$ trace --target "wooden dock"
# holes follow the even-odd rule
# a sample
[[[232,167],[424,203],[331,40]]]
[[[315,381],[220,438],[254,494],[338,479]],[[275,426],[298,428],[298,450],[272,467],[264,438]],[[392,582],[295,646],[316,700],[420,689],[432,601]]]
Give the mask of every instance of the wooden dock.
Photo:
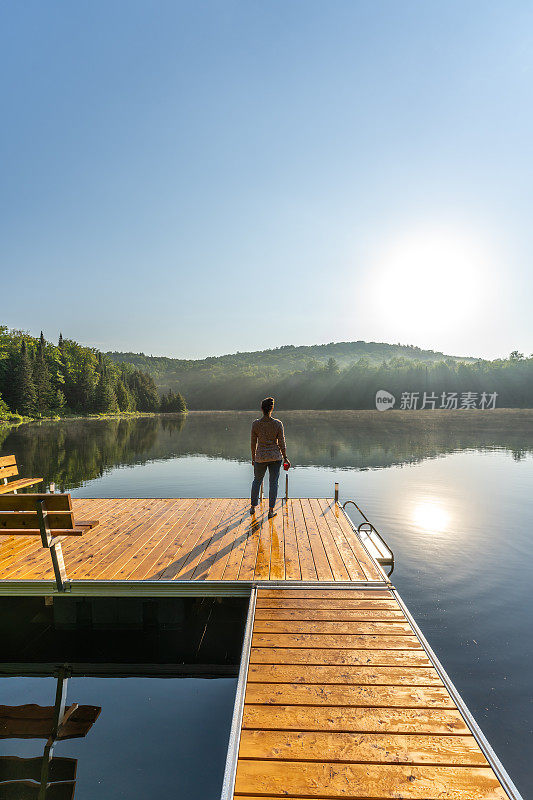
[[[223,800],[312,800],[520,800],[520,796],[375,556],[340,506],[331,499],[294,499],[278,502],[276,518],[268,521],[266,503],[250,518],[248,499],[74,499],[75,519],[99,520],[98,527],[62,542],[69,591],[74,597],[89,594],[223,593],[246,594],[250,599],[222,796]],[[37,537],[0,535],[0,593],[49,595],[55,591],[50,555]]]
[[[294,499],[278,504],[278,515],[268,521],[266,503],[254,517],[249,516],[249,499],[106,499],[72,500],[76,519],[95,519],[100,521],[95,529],[62,543],[67,574],[70,580],[213,581],[383,581],[384,574],[360,542],[346,516],[332,500],[316,499]],[[0,537],[4,539],[0,552],[0,579],[17,580],[53,580],[50,556],[37,537]]]
[[[391,590],[281,589],[260,588],[257,595],[234,795],[235,799],[268,798],[400,798],[471,800],[502,800],[508,796]]]

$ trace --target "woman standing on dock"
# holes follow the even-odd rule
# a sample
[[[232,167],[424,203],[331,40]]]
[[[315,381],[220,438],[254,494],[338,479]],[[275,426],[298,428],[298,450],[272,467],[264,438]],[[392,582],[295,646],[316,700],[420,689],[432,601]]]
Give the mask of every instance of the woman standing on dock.
[[[283,458],[288,470],[290,463],[287,459],[283,425],[279,419],[272,418],[272,413],[274,406],[274,400],[271,396],[263,400],[261,404],[263,417],[253,422],[251,432],[251,445],[252,463],[254,470],[254,477],[251,490],[251,500],[250,515],[254,514],[259,498],[260,487],[267,469],[269,470],[269,507],[268,518],[270,519],[276,515],[275,506],[277,498],[279,475]]]

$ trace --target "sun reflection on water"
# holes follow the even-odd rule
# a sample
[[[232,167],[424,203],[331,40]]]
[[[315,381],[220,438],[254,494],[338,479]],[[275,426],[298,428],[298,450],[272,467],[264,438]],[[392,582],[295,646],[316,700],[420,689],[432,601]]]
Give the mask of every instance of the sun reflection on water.
[[[450,515],[439,500],[433,499],[427,499],[416,504],[413,509],[412,518],[415,525],[421,529],[428,533],[443,533],[448,529],[450,522]]]

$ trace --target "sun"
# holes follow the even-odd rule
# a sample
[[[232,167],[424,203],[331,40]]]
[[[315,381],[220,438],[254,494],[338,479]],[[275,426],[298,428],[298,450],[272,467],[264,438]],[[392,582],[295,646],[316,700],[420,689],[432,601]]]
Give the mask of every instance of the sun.
[[[373,308],[379,317],[389,325],[398,321],[398,330],[412,329],[435,332],[449,330],[451,326],[461,326],[475,320],[486,301],[491,270],[491,260],[489,254],[474,238],[450,229],[426,229],[398,237],[382,251],[373,270]]]

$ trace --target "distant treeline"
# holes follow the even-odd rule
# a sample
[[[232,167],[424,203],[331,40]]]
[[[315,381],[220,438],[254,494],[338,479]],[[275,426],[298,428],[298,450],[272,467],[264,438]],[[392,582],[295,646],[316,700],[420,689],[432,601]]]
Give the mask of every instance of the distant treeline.
[[[153,378],[147,371],[136,368],[132,364],[116,363],[94,348],[85,347],[60,335],[57,345],[47,342],[42,333],[39,339],[20,331],[11,331],[0,325],[0,417],[10,413],[31,417],[43,417],[70,414],[106,414],[122,412],[186,412],[185,400],[180,393],[172,390],[160,395]]]
[[[402,393],[418,394],[418,409],[422,404],[424,393],[437,398],[435,408],[441,407],[443,393],[448,404],[450,395],[456,394],[461,408],[461,396],[466,393],[480,396],[497,394],[496,407],[533,408],[533,359],[515,351],[507,358],[493,361],[457,358],[405,346],[355,342],[304,348],[289,347],[255,353],[240,353],[215,359],[188,362],[124,353],[109,353],[113,360],[121,358],[137,368],[141,366],[150,372],[159,388],[165,390],[179,386],[186,395],[189,408],[201,410],[257,409],[261,398],[270,395],[275,395],[279,407],[286,409],[374,409],[377,390],[384,389],[396,396],[396,408],[400,407]],[[347,362],[348,355],[364,351],[365,346],[371,355]],[[306,363],[302,363],[302,351],[311,356]],[[338,360],[328,353],[341,352],[342,360]],[[403,350],[403,355],[390,355],[396,350]]]

